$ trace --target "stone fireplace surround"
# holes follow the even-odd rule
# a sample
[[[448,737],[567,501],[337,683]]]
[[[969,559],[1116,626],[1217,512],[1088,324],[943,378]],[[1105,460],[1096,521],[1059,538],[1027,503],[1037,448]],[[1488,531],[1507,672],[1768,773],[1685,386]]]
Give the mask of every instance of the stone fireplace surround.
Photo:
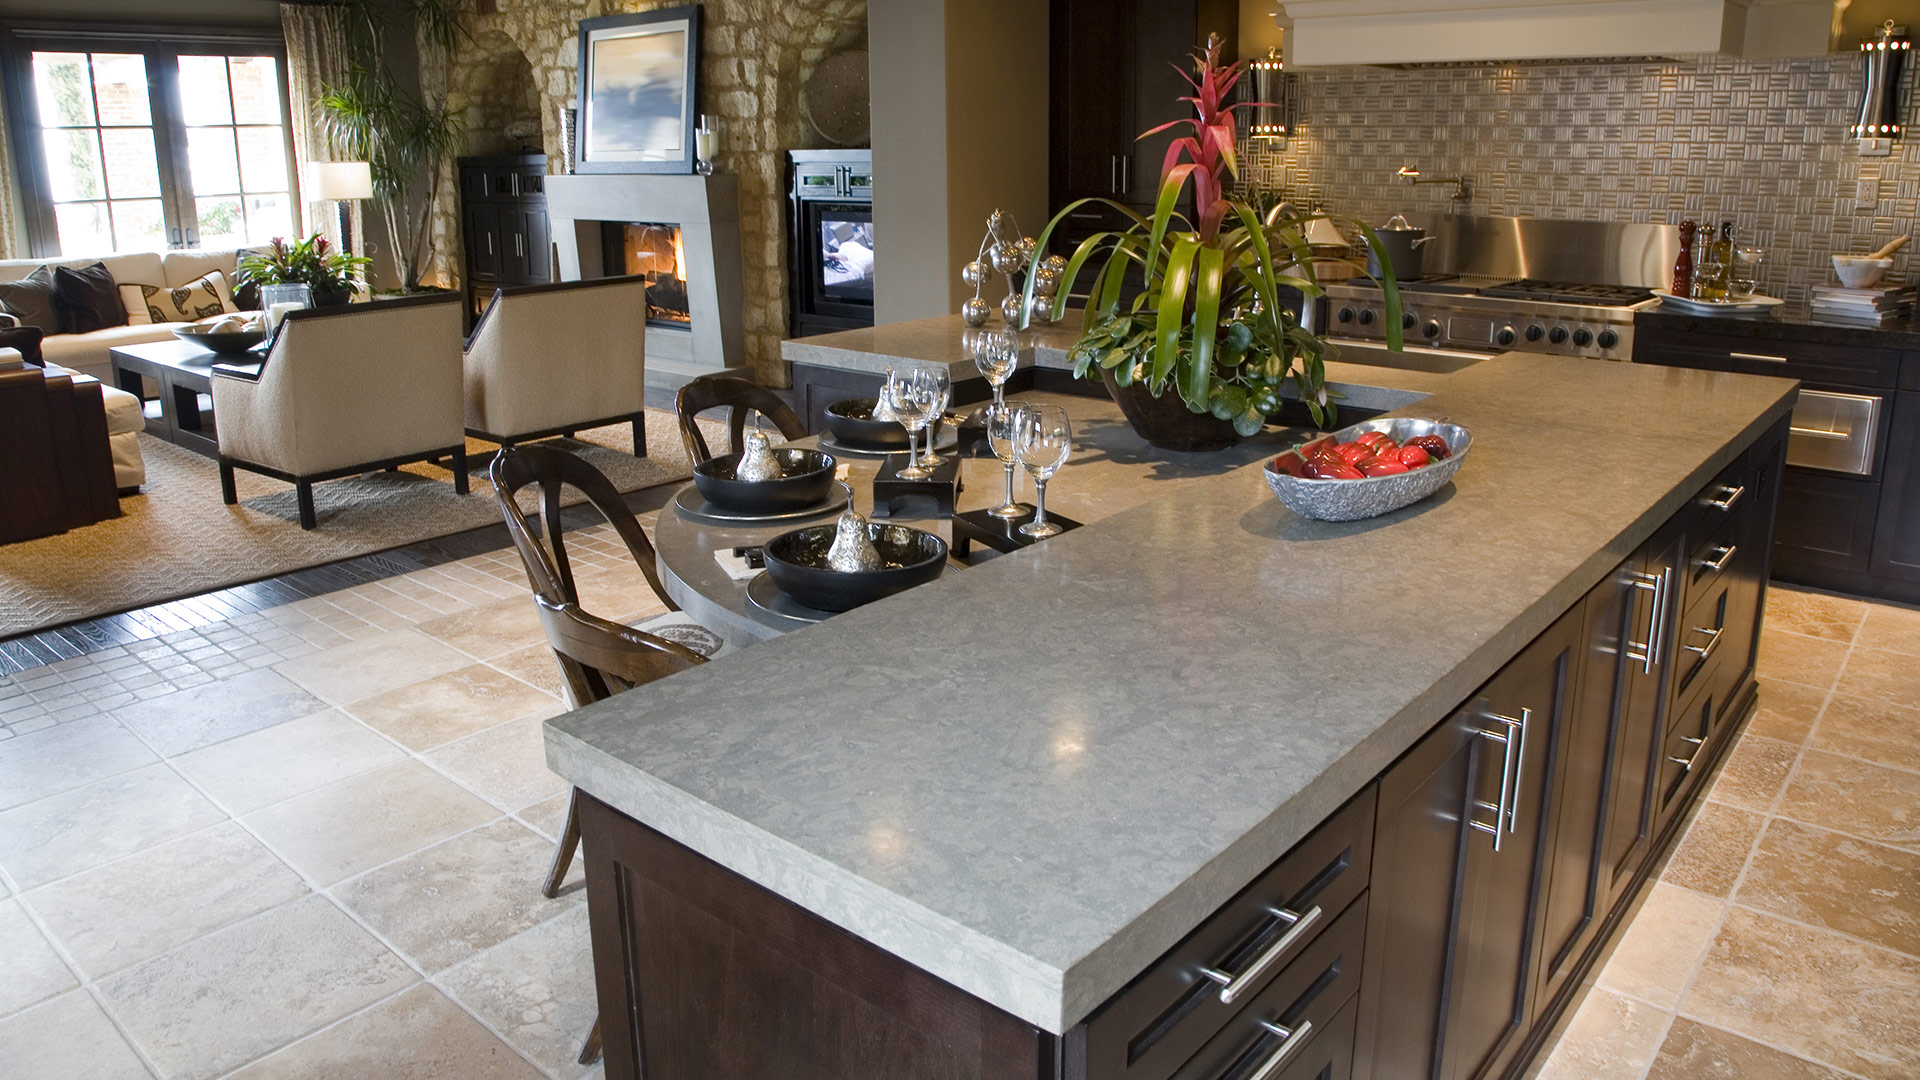
[[[547,177],[548,213],[562,280],[581,280],[621,273],[623,268],[605,266],[604,223],[653,222],[676,225],[681,229],[690,328],[649,326],[645,334],[649,398],[661,390],[670,395],[692,378],[715,373],[746,375],[742,316],[743,294],[738,180],[732,174],[578,174]]]

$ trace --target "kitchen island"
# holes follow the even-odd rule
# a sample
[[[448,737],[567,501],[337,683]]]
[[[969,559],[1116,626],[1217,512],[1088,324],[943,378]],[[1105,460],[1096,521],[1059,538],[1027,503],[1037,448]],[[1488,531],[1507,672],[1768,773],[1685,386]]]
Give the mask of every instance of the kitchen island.
[[[1739,533],[1749,561],[1720,579],[1683,562],[1636,586],[1645,552],[1669,538],[1681,557],[1725,534],[1715,514],[1741,508],[1740,528],[1771,531],[1771,483],[1795,383],[1779,379],[1506,353],[1444,378],[1404,413],[1447,418],[1474,431],[1473,455],[1454,483],[1429,500],[1376,520],[1335,525],[1300,520],[1272,499],[1254,466],[1172,485],[1163,496],[1037,546],[547,722],[549,764],[583,790],[593,932],[610,1076],[688,1077],[805,1076],[1164,1076],[1200,1060],[1316,950],[1367,940],[1367,976],[1345,961],[1360,996],[1314,1027],[1362,1076],[1386,1040],[1400,972],[1374,965],[1414,953],[1384,864],[1374,860],[1374,900],[1361,894],[1376,825],[1387,842],[1390,806],[1420,811],[1392,772],[1467,720],[1493,714],[1510,665],[1571,633],[1546,701],[1511,708],[1514,718],[1543,713],[1541,738],[1462,757],[1467,801],[1451,813],[1460,858],[1485,831],[1520,835],[1522,801],[1548,812],[1555,768],[1514,766],[1546,753],[1589,772],[1609,751],[1570,752],[1572,693],[1608,680],[1566,681],[1567,657],[1590,639],[1577,624],[1602,592],[1626,620],[1650,609],[1644,667],[1666,670],[1649,739],[1681,739],[1682,771],[1649,760],[1633,868],[1580,921],[1586,956],[1750,707],[1766,537]],[[1324,915],[1255,904],[1248,934],[1217,929],[1264,882],[1333,835],[1331,866],[1356,869]],[[1522,992],[1495,1059],[1448,1066],[1445,1076],[1492,1075],[1518,1061],[1579,981],[1556,949],[1552,995],[1537,991],[1544,948],[1522,949]],[[1522,864],[1533,867],[1522,934],[1547,927],[1548,822],[1533,820]],[[1279,1011],[1250,1037],[1261,1055],[1325,1048]],[[1160,1012],[1141,1004],[1142,988],[1207,986],[1226,981],[1240,1005],[1180,990]],[[1717,597],[1723,623],[1690,640],[1685,620]],[[1179,950],[1211,934],[1225,943],[1216,963],[1182,959]],[[1708,689],[1712,702],[1697,736],[1682,722]],[[1145,1009],[1151,1015],[1118,1037],[1101,1024]],[[1635,642],[1614,638],[1595,651],[1626,657]]]

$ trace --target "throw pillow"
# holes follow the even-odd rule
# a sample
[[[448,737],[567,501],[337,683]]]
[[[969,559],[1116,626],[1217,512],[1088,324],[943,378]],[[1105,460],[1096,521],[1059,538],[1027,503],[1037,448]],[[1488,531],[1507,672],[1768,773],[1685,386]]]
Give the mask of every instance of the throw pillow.
[[[43,332],[36,327],[0,328],[0,348],[17,350],[25,363],[37,367],[43,366],[41,342],[43,338]]]
[[[68,333],[85,333],[127,324],[127,315],[111,273],[103,263],[98,262],[81,268],[55,267],[53,272],[54,286],[54,303]]]
[[[0,310],[19,319],[22,326],[34,327],[49,335],[63,332],[59,314],[54,302],[54,279],[51,269],[42,265],[24,279],[0,283]]]
[[[182,286],[174,288],[140,284],[118,286],[131,325],[196,321],[237,309],[232,306],[224,274],[216,270]]]

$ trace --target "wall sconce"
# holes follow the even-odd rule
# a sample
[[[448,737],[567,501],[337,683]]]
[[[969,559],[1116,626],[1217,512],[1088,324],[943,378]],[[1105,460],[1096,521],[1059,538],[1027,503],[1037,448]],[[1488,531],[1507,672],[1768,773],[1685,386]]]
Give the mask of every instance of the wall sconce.
[[[1291,122],[1291,80],[1284,72],[1284,66],[1279,50],[1270,48],[1265,55],[1250,62],[1248,68],[1251,75],[1252,101],[1259,104],[1247,129],[1250,139],[1276,141],[1283,140],[1288,136]]]
[[[1889,154],[1891,141],[1902,136],[1902,104],[1900,100],[1900,84],[1904,65],[1912,47],[1911,41],[1903,36],[1904,30],[1888,19],[1877,38],[1860,43],[1866,74],[1858,119],[1849,129],[1851,135],[1860,140],[1862,153],[1880,155]]]

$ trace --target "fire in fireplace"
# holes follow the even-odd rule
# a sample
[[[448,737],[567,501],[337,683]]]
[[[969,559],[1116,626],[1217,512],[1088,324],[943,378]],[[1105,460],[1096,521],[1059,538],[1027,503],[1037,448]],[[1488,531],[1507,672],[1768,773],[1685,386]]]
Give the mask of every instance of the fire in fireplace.
[[[648,283],[648,320],[652,324],[690,330],[691,320],[685,276],[685,260],[681,230],[677,225],[664,223],[609,223],[604,223],[605,241],[605,266],[609,275],[643,275]]]

